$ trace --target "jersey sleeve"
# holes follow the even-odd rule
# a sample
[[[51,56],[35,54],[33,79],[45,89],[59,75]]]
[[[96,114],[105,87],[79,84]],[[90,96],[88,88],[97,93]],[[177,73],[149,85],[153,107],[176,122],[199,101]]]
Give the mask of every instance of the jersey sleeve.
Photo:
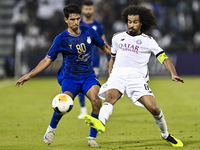
[[[154,56],[155,54],[160,63],[163,63],[165,59],[167,59],[168,58],[162,48],[160,48],[156,41],[153,39],[152,38],[151,46],[151,50],[154,54]]]
[[[92,39],[92,44],[96,45],[98,47],[103,47],[101,46],[105,45],[105,43],[100,36],[94,29],[90,28],[90,29],[92,33],[93,38]]]
[[[154,39],[152,37],[151,42],[151,47],[150,45],[151,49],[151,52],[155,55],[156,55],[164,50],[161,48],[160,47]]]
[[[116,39],[117,41],[116,36],[113,36],[111,46],[111,56],[114,57],[116,56],[118,45]]]
[[[61,50],[61,40],[59,35],[57,36],[56,37],[53,42],[51,47],[48,52],[46,56],[47,57],[54,61],[57,57],[58,54]]]

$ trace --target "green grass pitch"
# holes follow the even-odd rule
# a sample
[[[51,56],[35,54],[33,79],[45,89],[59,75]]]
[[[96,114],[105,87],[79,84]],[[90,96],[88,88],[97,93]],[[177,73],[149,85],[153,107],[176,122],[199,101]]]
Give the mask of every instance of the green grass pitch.
[[[185,83],[176,83],[171,81],[170,77],[153,77],[149,84],[156,98],[157,103],[164,113],[168,128],[169,133],[182,140],[184,144],[184,148],[174,148],[169,144],[160,138],[160,133],[150,113],[144,108],[136,106],[125,96],[116,103],[114,109],[113,113],[109,119],[106,126],[106,132],[97,136],[97,141],[101,146],[100,150],[144,150],[148,149],[157,150],[171,150],[175,149],[188,150],[196,150],[200,149],[200,94],[199,89],[200,77],[183,77]],[[50,121],[53,111],[51,104],[53,97],[60,92],[60,88],[55,78],[36,78],[36,77],[25,83],[23,87],[18,88],[14,87],[15,80],[1,79],[0,82],[0,150],[84,150],[93,149],[87,146],[87,137],[89,134],[89,128],[83,120],[76,119],[80,111],[80,106],[77,98],[75,99],[74,106],[71,112],[63,117],[58,126],[52,144],[49,146],[43,143],[43,136]],[[91,110],[90,101],[86,99],[86,103],[89,113]],[[101,84],[107,80],[101,79]]]

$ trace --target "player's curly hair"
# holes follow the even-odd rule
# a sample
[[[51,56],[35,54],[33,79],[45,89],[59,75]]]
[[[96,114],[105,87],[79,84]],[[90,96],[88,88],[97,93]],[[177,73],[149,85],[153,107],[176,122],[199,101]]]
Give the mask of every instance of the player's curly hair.
[[[128,15],[139,15],[140,21],[143,24],[141,28],[141,32],[144,33],[148,31],[154,26],[156,25],[157,20],[150,9],[146,9],[148,8],[141,6],[131,5],[129,6],[123,10],[122,14],[121,15],[124,22],[127,23],[128,21]]]
[[[63,10],[65,17],[68,18],[69,16],[69,14],[80,14],[81,16],[81,9],[78,5],[72,4],[68,4],[70,5],[65,6]]]

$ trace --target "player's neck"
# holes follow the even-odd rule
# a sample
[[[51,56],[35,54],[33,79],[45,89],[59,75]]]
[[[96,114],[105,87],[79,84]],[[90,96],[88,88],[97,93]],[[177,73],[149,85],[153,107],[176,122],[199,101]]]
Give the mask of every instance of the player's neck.
[[[77,35],[80,33],[80,28],[77,29],[79,30],[74,31],[70,28],[67,29],[70,34]]]
[[[88,18],[83,16],[83,22],[90,23],[94,22],[93,21],[93,17]]]
[[[127,31],[126,33],[130,35],[130,36],[134,36],[141,35],[143,33],[141,31],[136,33],[131,33]]]

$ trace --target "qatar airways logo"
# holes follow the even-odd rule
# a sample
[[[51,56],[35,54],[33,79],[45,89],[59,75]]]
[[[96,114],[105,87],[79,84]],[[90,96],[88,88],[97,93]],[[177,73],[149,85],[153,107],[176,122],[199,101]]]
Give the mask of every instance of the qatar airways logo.
[[[122,49],[124,51],[128,51],[133,52],[137,54],[138,54],[138,52],[139,46],[137,45],[135,46],[131,44],[123,43],[119,43],[119,45],[118,45],[120,49]]]

